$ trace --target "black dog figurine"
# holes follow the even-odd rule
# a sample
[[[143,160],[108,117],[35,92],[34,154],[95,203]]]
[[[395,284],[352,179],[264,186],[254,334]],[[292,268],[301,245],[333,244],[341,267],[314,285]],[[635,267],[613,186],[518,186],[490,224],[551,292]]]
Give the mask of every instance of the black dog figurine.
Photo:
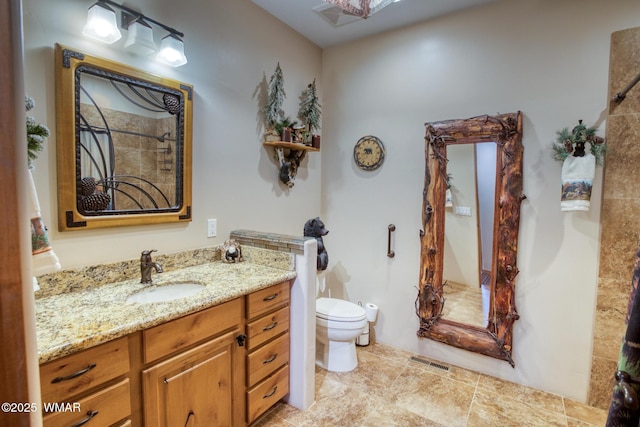
[[[304,236],[313,237],[317,240],[317,270],[321,271],[326,269],[328,264],[328,254],[323,242],[323,237],[329,233],[324,224],[318,217],[307,221],[304,226]]]

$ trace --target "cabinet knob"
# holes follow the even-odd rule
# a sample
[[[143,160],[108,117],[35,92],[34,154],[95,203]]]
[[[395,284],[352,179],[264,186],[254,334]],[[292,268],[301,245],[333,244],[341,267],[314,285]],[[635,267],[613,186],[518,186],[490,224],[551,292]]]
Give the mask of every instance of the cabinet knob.
[[[236,337],[236,339],[237,342],[240,347],[243,347],[247,338],[247,335],[243,334],[240,335]]]

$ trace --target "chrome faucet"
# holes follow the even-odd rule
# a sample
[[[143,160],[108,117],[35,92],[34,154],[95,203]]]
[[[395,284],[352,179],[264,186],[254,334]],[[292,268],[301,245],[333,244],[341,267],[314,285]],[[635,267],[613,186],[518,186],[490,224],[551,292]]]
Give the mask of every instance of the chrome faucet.
[[[152,261],[151,253],[158,251],[154,249],[152,250],[146,250],[142,251],[140,261],[141,279],[140,283],[147,284],[152,284],[151,274],[153,268],[157,274],[163,272],[162,266],[157,263]]]

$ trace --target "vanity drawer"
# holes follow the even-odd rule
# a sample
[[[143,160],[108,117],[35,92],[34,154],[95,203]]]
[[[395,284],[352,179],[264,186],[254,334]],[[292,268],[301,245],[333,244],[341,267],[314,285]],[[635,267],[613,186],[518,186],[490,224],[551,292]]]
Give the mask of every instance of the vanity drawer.
[[[283,304],[288,303],[290,292],[290,282],[288,281],[252,293],[247,296],[247,318],[252,319],[265,313]]]
[[[248,422],[250,423],[272,406],[289,392],[289,369],[287,364],[281,368],[275,373],[247,392],[247,412]]]
[[[65,401],[72,396],[100,385],[110,380],[127,373],[129,369],[129,355],[127,338],[125,337],[43,364],[40,368],[40,374],[42,397],[42,401],[49,403]]]
[[[71,410],[69,410],[47,413],[43,418],[43,423],[44,427],[67,427],[73,425],[81,425],[82,420],[87,420],[85,425],[93,427],[108,427],[121,420],[128,417],[131,413],[130,398],[130,390],[129,379],[125,379],[120,382],[74,402],[69,402]]]
[[[251,350],[282,333],[289,329],[289,306],[286,306],[274,312],[255,320],[247,325],[248,345],[248,350]]]
[[[283,365],[289,363],[289,335],[285,334],[270,342],[263,347],[251,353],[248,357],[248,383],[250,387],[254,385]]]
[[[219,334],[242,323],[242,297],[187,316],[183,317],[143,331],[144,362],[148,363],[173,353],[194,344]]]

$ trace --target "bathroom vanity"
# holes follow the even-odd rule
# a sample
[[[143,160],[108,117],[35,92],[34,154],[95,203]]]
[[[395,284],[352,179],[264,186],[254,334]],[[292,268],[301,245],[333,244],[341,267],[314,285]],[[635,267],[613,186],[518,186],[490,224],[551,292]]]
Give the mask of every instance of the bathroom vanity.
[[[128,297],[145,289],[136,279],[36,298],[36,314],[43,404],[67,402],[67,410],[44,413],[44,426],[70,426],[88,420],[86,426],[159,426],[194,425],[248,425],[289,392],[289,340],[290,288],[296,272],[249,263],[227,264],[213,262],[155,275],[153,287],[187,281],[203,284],[205,289],[195,295],[164,302],[142,304],[127,302]]]

